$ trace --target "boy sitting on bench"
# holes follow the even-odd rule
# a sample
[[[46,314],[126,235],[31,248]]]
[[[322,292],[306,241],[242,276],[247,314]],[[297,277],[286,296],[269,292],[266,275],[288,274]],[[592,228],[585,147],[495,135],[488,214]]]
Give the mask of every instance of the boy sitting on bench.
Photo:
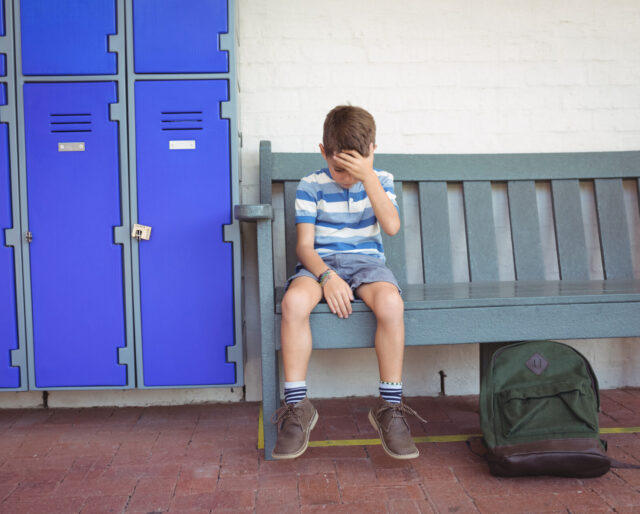
[[[272,454],[274,459],[290,459],[302,455],[308,446],[309,436],[318,419],[318,414],[307,396],[306,375],[312,348],[312,337],[309,320],[311,311],[324,298],[332,312],[340,318],[349,318],[354,294],[365,302],[377,318],[375,346],[379,369],[379,398],[369,413],[369,420],[378,432],[385,452],[398,460],[415,458],[420,454],[412,440],[405,414],[412,414],[424,421],[416,412],[405,404],[402,397],[402,374],[404,343],[404,305],[395,276],[385,265],[381,234],[381,228],[388,235],[395,235],[400,227],[400,218],[395,198],[393,177],[389,172],[374,170],[373,163],[375,146],[375,122],[371,114],[361,108],[352,106],[338,106],[328,113],[324,123],[323,144],[318,145],[328,167],[305,176],[300,182],[296,194],[297,255],[299,262],[294,275],[289,278],[282,305],[281,343],[285,380],[285,405],[276,412],[278,439]]]

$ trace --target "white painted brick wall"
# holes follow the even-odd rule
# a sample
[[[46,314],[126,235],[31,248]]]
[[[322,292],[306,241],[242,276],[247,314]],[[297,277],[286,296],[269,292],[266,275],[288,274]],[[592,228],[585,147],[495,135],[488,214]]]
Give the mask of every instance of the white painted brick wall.
[[[258,144],[261,139],[271,139],[275,151],[317,151],[325,113],[336,104],[349,102],[369,109],[378,122],[378,143],[380,152],[439,153],[472,153],[640,150],[640,2],[633,0],[491,0],[482,3],[465,0],[409,0],[401,2],[363,0],[311,2],[304,0],[238,0],[240,111],[244,145],[242,151],[242,195],[245,202],[258,201]],[[477,393],[477,350],[465,347],[409,348],[405,377],[408,394],[436,394],[439,389],[438,369],[446,370],[448,393]],[[377,375],[373,350],[354,350],[348,353],[318,352],[312,359],[309,381],[313,395],[375,394]],[[640,340],[574,342],[594,363],[603,387],[640,386]],[[248,399],[259,399],[259,336],[256,321],[255,232],[244,227],[248,359],[246,371]],[[550,228],[549,190],[539,186],[538,195],[548,277],[557,276],[557,263],[550,257],[555,243]],[[640,269],[640,229],[636,193],[627,186],[626,198],[638,273]],[[592,249],[592,273],[601,275],[593,215],[584,230]],[[454,233],[455,278],[464,280],[464,237]],[[504,191],[495,191],[497,217],[504,217]],[[511,271],[504,246],[501,250],[501,276],[509,276]],[[451,212],[461,212],[459,191],[451,190]],[[591,205],[589,188],[583,192],[586,208]],[[503,239],[509,228],[499,223]],[[407,194],[407,212],[414,208]]]

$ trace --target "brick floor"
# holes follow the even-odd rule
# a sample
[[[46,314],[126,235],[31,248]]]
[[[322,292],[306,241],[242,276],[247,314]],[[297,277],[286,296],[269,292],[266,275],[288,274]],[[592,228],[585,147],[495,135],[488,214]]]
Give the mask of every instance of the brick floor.
[[[569,512],[573,513],[640,512],[640,470],[614,470],[599,478],[584,480],[543,477],[506,479],[491,476],[484,461],[469,452],[464,443],[419,443],[420,457],[409,462],[389,459],[380,446],[311,447],[301,458],[291,461],[265,461],[262,450],[257,450],[259,403],[175,407],[24,410],[0,410],[0,513],[215,512],[296,513],[332,512],[361,513]],[[477,397],[410,398],[408,403],[429,421],[428,425],[411,421],[414,436],[480,433]],[[370,439],[376,436],[366,418],[372,398],[314,400],[321,416],[311,440],[342,439]],[[640,427],[640,388],[602,391],[601,427]],[[631,462],[640,463],[640,434],[605,434],[612,457]]]

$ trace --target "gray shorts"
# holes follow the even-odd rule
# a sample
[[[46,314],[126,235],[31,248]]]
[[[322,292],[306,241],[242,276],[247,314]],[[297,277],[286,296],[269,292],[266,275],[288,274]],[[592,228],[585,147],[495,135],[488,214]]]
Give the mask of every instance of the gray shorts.
[[[341,253],[323,257],[323,260],[327,266],[336,272],[354,291],[361,285],[374,282],[389,282],[396,286],[401,294],[401,290],[393,273],[379,258],[361,254]],[[299,263],[298,264],[294,274],[287,280],[286,287],[287,289],[292,281],[299,277],[306,276],[317,280],[317,277],[310,272]]]

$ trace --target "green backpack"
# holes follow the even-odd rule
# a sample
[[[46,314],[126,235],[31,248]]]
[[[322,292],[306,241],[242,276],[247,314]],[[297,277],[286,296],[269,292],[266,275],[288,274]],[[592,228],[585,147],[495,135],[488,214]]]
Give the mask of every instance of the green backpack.
[[[498,476],[548,475],[579,477],[595,477],[608,472],[612,461],[606,456],[606,443],[600,439],[598,416],[600,402],[597,378],[586,358],[570,346],[555,341],[535,341],[510,344],[496,350],[482,380],[480,395],[480,414],[483,437],[487,451],[486,455],[491,473]]]

